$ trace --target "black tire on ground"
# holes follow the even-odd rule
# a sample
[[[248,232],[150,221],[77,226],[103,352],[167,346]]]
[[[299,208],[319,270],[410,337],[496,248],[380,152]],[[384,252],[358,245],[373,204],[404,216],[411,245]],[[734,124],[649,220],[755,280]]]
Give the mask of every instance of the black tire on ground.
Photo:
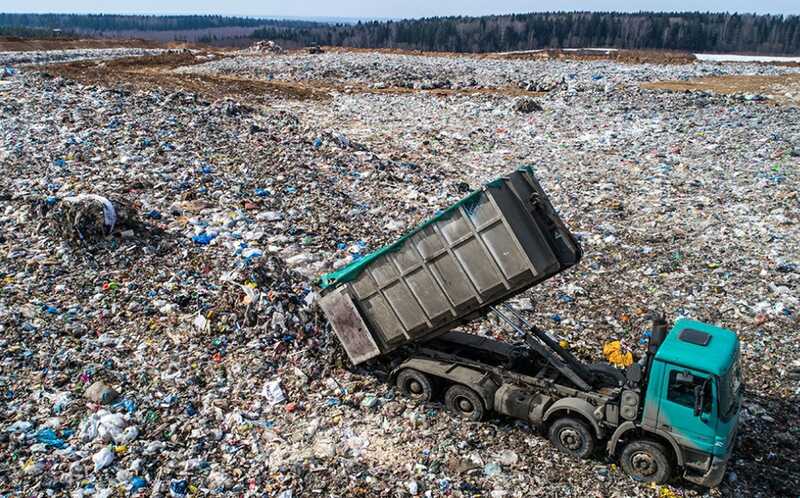
[[[413,369],[408,368],[401,371],[398,375],[396,381],[396,385],[402,394],[417,401],[428,402],[433,400],[435,395],[435,390],[433,382],[430,377],[423,373]]]
[[[484,418],[486,411],[482,400],[474,391],[465,386],[456,384],[450,387],[445,394],[445,404],[450,411],[458,417],[474,421],[479,421]]]
[[[585,421],[576,418],[568,417],[563,417],[556,420],[550,425],[549,432],[549,439],[556,448],[562,452],[575,457],[583,459],[592,454],[595,448],[595,439],[589,426]]]
[[[620,459],[623,470],[635,480],[643,482],[664,483],[672,477],[673,471],[673,466],[667,450],[664,445],[658,442],[647,440],[639,440],[628,443],[624,448]]]

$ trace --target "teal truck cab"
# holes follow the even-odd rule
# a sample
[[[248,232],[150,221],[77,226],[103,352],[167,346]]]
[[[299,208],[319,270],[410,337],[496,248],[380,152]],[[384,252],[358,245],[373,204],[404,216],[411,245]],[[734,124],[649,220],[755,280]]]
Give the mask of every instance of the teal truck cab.
[[[545,433],[557,449],[582,459],[602,447],[636,480],[661,483],[678,474],[693,482],[710,487],[720,484],[734,443],[743,388],[739,365],[739,340],[733,331],[682,318],[671,327],[661,318],[655,315],[646,354],[622,371],[605,362],[588,364],[579,360],[548,333],[530,324],[507,303],[508,299],[579,263],[583,250],[556,213],[529,166],[488,183],[392,243],[319,280],[323,293],[319,304],[353,364],[376,363],[389,370],[389,378],[403,394],[423,402],[441,400],[454,415],[477,421],[494,412],[521,419]],[[519,340],[513,344],[453,330],[459,325],[492,312],[515,331]]]
[[[734,332],[696,321],[683,319],[678,321],[660,345],[654,345],[655,353],[650,359],[639,431],[645,434],[661,434],[672,448],[677,466],[683,467],[685,479],[706,486],[715,486],[720,483],[734,444],[743,389],[739,361],[739,340]],[[633,448],[625,448],[622,463],[628,473],[645,477],[658,470],[656,455],[638,445]],[[609,441],[609,452],[614,454],[619,441],[628,430],[636,429],[636,424],[628,423],[619,426]]]

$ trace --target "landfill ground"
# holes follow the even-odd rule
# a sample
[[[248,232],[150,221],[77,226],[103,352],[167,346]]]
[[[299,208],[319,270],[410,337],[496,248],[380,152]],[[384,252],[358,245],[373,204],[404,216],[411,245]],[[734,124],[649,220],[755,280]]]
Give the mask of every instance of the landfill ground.
[[[16,52],[91,49],[126,48],[152,48],[173,49],[190,47],[193,45],[181,42],[163,43],[149,40],[131,39],[76,38],[68,37],[61,38],[43,39],[26,38],[10,36],[0,36],[0,52],[14,51]]]
[[[735,63],[641,64],[602,59],[554,60],[330,50],[323,54],[243,52],[170,52],[132,47],[85,49],[1,53],[0,113],[0,496],[393,496],[550,497],[797,496],[800,491],[800,194],[800,116],[797,67]],[[741,337],[746,392],[735,450],[722,485],[709,491],[676,478],[665,486],[638,485],[602,454],[583,462],[562,455],[524,423],[496,417],[480,424],[453,419],[440,404],[418,405],[399,396],[375,369],[350,367],[316,304],[315,277],[378,248],[487,180],[529,163],[586,253],[580,264],[513,301],[532,321],[568,342],[578,357],[600,360],[603,343],[615,338],[640,355],[649,312],[690,317],[729,327]],[[117,216],[110,234],[102,233],[108,221],[80,210],[79,194],[97,194],[113,201]],[[510,340],[509,330],[487,318],[465,327],[467,331]],[[698,86],[697,81],[776,80],[779,88]]]

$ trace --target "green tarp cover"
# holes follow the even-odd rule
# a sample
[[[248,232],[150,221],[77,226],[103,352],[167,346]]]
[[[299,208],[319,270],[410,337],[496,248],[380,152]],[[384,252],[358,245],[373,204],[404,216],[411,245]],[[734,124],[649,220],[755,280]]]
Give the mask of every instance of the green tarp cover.
[[[430,225],[449,216],[453,212],[463,206],[468,210],[477,204],[484,188],[499,188],[502,184],[502,177],[485,184],[482,188],[472,192],[462,199],[419,225],[396,241],[362,257],[337,271],[325,274],[320,277],[318,283],[322,289],[353,280],[368,266],[380,256],[400,249],[406,240]],[[532,169],[529,165],[519,169],[532,173]]]

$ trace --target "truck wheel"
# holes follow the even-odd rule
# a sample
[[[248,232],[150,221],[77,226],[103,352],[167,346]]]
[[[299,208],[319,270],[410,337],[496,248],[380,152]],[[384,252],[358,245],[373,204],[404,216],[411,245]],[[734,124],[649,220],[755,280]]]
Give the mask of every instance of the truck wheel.
[[[401,371],[397,377],[396,384],[402,394],[417,401],[428,402],[434,398],[434,388],[431,379],[423,373],[416,370],[407,368]]]
[[[668,480],[672,475],[673,469],[669,454],[664,446],[658,442],[646,440],[634,441],[626,445],[621,456],[621,464],[624,471],[637,481],[647,482],[662,483]]]
[[[482,420],[485,414],[485,410],[482,399],[472,390],[462,385],[454,385],[447,390],[445,397],[445,404],[451,412],[462,418],[474,421],[478,421]]]
[[[562,417],[553,422],[549,429],[549,438],[554,446],[562,452],[582,459],[587,457],[594,451],[595,445],[595,441],[590,428],[586,422],[572,417]]]

